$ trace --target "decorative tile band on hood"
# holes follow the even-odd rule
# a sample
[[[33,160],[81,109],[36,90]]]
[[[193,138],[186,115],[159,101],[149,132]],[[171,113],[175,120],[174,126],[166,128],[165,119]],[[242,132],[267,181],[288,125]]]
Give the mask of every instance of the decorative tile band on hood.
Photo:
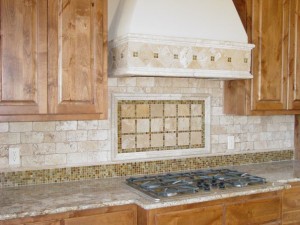
[[[248,79],[253,77],[250,72],[251,62],[251,51],[255,46],[247,43],[247,36],[233,3],[231,0],[179,0],[175,1],[167,0],[125,0],[121,1],[117,0],[113,0],[111,3],[115,2],[115,10],[110,10],[109,39],[109,76],[157,76],[180,77],[216,78],[227,79]]]

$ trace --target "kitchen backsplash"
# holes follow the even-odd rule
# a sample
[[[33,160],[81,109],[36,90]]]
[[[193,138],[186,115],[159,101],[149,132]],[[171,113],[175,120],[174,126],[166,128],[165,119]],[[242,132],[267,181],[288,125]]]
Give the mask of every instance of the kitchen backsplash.
[[[223,81],[202,79],[186,78],[109,78],[109,95],[111,100],[112,93],[143,94],[179,94],[190,95],[201,94],[211,96],[210,121],[210,151],[205,156],[209,157],[242,153],[255,153],[288,150],[294,150],[294,116],[232,116],[223,114]],[[112,136],[111,115],[108,120],[100,121],[73,121],[51,122],[20,122],[0,123],[0,171],[11,171],[33,169],[60,168],[74,166],[101,165],[112,164]],[[10,167],[8,163],[8,151],[9,147],[20,147],[21,159],[21,167]],[[235,136],[235,148],[232,150],[227,150],[227,136]],[[109,109],[109,116],[111,113],[111,102]]]

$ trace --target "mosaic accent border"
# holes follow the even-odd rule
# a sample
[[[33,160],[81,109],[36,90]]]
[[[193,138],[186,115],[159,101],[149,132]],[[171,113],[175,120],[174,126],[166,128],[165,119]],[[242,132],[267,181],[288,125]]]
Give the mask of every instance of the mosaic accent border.
[[[278,151],[254,153],[241,154],[218,156],[189,158],[183,159],[163,160],[144,162],[137,162],[117,164],[102,165],[79,167],[52,169],[38,170],[15,172],[0,172],[0,188],[11,187],[56,183],[87,180],[112,177],[130,176],[134,175],[151,174],[182,171],[187,170],[194,170],[204,168],[237,165],[278,161],[288,160],[292,160],[294,156],[294,150],[284,150],[282,151]]]
[[[118,153],[157,151],[181,149],[205,148],[205,104],[204,100],[144,100],[140,101],[132,100],[120,100],[118,104]]]

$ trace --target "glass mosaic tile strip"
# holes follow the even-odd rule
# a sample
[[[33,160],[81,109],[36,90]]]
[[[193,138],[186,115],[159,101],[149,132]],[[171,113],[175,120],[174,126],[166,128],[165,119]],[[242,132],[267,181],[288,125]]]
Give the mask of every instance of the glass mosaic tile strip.
[[[190,170],[194,170],[204,168],[224,166],[266,162],[288,160],[293,159],[294,154],[294,150],[286,150],[282,151],[276,151],[268,152],[252,153],[229,155],[191,158],[153,161],[143,162],[137,162],[117,164],[101,165],[76,167],[52,169],[36,170],[13,172],[0,172],[0,188],[43,184],[68,182],[113,177],[128,176],[146,174],[152,174]]]

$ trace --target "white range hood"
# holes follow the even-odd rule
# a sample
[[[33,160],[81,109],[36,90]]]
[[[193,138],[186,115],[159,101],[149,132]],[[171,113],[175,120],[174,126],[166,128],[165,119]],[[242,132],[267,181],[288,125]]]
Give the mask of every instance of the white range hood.
[[[247,43],[247,36],[234,5],[232,0],[109,0],[109,72],[110,76],[159,76],[182,77],[220,78],[229,79],[244,79],[253,78],[250,73],[251,57],[251,49],[255,46]]]

